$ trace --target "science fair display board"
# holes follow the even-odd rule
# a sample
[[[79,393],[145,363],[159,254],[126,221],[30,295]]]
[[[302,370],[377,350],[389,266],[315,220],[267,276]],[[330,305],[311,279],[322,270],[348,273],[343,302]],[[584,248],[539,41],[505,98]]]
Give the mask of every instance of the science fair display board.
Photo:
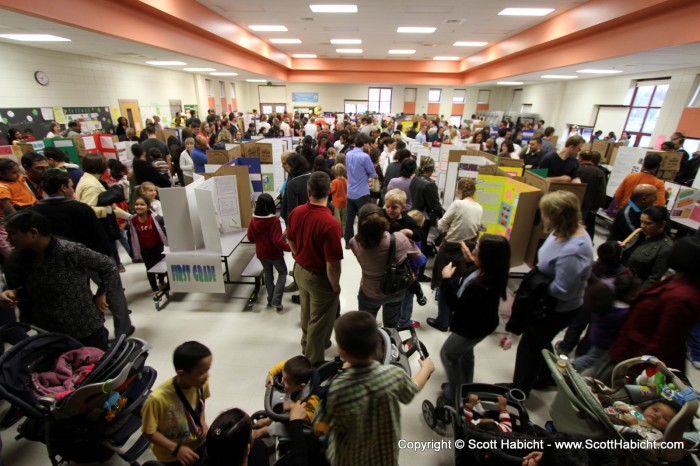
[[[673,181],[675,175],[680,167],[680,163],[683,153],[673,152],[663,152],[633,147],[618,147],[612,170],[607,186],[606,192],[607,196],[614,197],[615,192],[624,179],[628,174],[641,172],[644,159],[647,154],[653,153],[661,155],[662,159],[657,176],[660,179],[666,181]]]
[[[675,222],[696,230],[700,227],[700,191],[691,187],[680,187],[674,204],[671,210],[671,220]]]
[[[245,235],[245,231],[252,217],[252,194],[250,188],[250,182],[246,166],[225,166],[218,169],[215,173],[197,177],[191,184],[184,188],[164,188],[159,191],[169,235],[169,250],[165,259],[172,290],[176,292],[225,292],[226,277],[222,257],[227,258],[238,245]]]
[[[450,155],[446,183],[444,205],[448,207],[453,202],[458,181],[462,178],[471,178],[475,180],[476,186],[475,200],[483,207],[482,223],[486,228],[485,232],[506,237],[511,241],[511,266],[518,266],[524,262],[538,204],[542,192],[538,189],[505,175],[494,163],[484,157],[460,154],[461,151],[454,151]]]

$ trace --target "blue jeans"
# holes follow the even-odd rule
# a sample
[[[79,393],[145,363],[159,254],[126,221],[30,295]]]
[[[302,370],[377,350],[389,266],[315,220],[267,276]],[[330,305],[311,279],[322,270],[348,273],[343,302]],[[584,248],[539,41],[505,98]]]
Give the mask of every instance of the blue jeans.
[[[452,318],[453,312],[448,306],[446,302],[446,299],[441,296],[441,292],[440,288],[436,288],[436,296],[438,307],[438,314],[436,318],[436,324],[441,327],[445,328],[449,327]]]
[[[372,202],[371,196],[367,195],[361,197],[357,199],[347,199],[347,208],[345,229],[344,234],[344,238],[347,245],[354,236],[354,224],[355,218],[361,207],[368,203]]]
[[[692,331],[688,339],[688,345],[690,352],[690,359],[693,361],[700,361],[700,319],[694,326]]]
[[[474,347],[484,339],[482,338],[469,339],[455,333],[451,333],[443,345],[440,352],[440,356],[448,378],[448,386],[442,391],[449,403],[454,403],[456,390],[459,390],[462,385],[473,383],[474,369]]]
[[[413,307],[413,303],[415,298],[415,294],[409,291],[406,291],[404,298],[401,304],[400,317],[399,315],[398,327],[402,327],[410,325],[412,315]]]
[[[358,295],[358,310],[368,312],[376,318],[380,307],[382,307],[382,315],[383,327],[396,328],[399,322],[401,307],[406,291],[404,290],[380,300],[373,299],[366,296],[360,288]]]
[[[284,258],[280,258],[275,260],[262,260],[260,261],[263,267],[265,284],[268,295],[268,304],[276,306],[281,304],[286,280],[287,270],[286,264]],[[274,282],[273,275],[273,267],[278,272],[277,282]]]
[[[587,352],[581,356],[575,358],[573,362],[573,366],[576,370],[580,372],[601,362],[608,353],[609,349],[602,349],[593,345],[591,345]]]

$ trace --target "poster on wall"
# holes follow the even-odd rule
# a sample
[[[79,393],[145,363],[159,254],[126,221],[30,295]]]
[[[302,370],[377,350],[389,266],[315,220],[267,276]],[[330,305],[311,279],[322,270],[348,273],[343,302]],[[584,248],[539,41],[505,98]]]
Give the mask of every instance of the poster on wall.
[[[319,93],[315,92],[292,92],[292,102],[309,103],[318,103],[319,99]]]

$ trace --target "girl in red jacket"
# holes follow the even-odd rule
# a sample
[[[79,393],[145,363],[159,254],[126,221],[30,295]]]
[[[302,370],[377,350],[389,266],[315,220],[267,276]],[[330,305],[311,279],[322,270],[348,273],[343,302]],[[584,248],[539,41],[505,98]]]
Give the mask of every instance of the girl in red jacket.
[[[262,193],[256,203],[253,217],[248,229],[247,238],[255,244],[257,257],[263,266],[264,278],[268,296],[267,300],[268,306],[274,306],[278,312],[283,311],[282,300],[287,274],[287,268],[284,259],[284,251],[290,251],[290,247],[283,238],[280,220],[275,214],[276,210],[273,198],[268,193]],[[273,279],[273,267],[277,270],[278,275],[276,284]]]

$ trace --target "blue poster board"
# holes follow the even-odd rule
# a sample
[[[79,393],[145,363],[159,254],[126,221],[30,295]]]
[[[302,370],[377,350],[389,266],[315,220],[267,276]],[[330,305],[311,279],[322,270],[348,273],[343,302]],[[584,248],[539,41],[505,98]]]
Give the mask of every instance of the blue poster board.
[[[263,182],[261,172],[261,163],[259,158],[253,157],[249,158],[239,157],[241,158],[234,159],[232,165],[243,166],[248,166],[249,175],[254,192],[263,192]]]
[[[292,102],[318,103],[319,99],[319,94],[316,92],[292,92]]]

